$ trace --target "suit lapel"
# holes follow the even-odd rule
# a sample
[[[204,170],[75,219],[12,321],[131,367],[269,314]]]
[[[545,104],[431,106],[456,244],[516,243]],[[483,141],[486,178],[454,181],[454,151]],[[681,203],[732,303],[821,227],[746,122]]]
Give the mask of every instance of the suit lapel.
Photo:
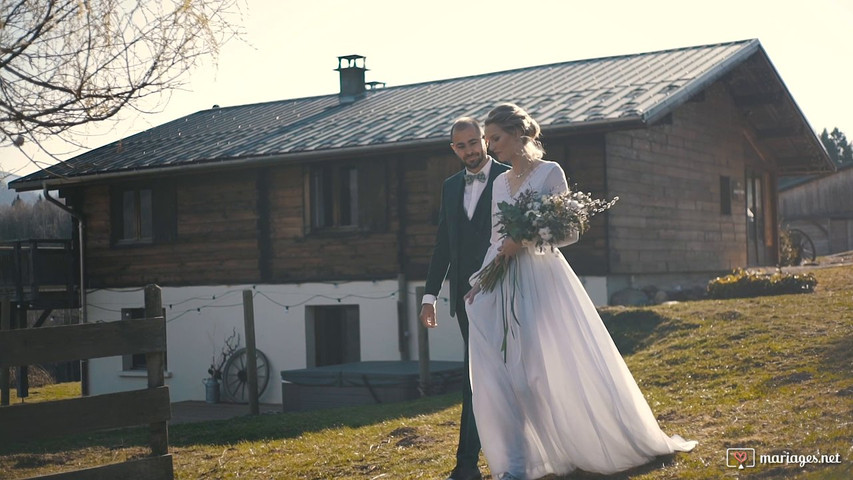
[[[450,178],[448,182],[446,198],[445,211],[448,221],[448,228],[451,240],[455,244],[456,239],[460,208],[462,204],[464,193],[464,171]]]
[[[498,163],[497,161],[493,161],[489,174],[489,177],[486,185],[481,195],[475,208],[475,211],[479,210],[484,202],[486,203],[486,207],[490,208],[493,187],[496,177],[506,170],[502,168],[503,164]]]

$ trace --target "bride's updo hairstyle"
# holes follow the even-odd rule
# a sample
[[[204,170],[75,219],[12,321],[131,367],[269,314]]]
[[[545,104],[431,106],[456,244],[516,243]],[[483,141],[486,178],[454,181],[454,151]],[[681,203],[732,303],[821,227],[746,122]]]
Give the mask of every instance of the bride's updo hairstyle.
[[[537,160],[543,158],[545,151],[543,146],[540,140],[541,130],[537,122],[524,110],[520,107],[512,103],[502,103],[490,111],[484,123],[486,125],[495,124],[507,133],[520,136],[522,140],[524,150],[523,152],[526,157],[532,160]]]

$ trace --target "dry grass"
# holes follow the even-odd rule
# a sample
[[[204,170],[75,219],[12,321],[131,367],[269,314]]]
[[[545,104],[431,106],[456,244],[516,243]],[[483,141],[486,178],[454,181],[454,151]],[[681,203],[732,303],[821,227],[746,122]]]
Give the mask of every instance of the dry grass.
[[[603,317],[665,431],[700,440],[695,452],[660,459],[636,471],[608,477],[575,473],[567,479],[714,479],[738,477],[765,479],[853,479],[853,266],[815,270],[819,283],[815,294],[691,302],[645,308],[604,308]],[[459,416],[458,395],[446,395],[404,403],[314,412],[246,417],[227,421],[173,426],[169,434],[178,479],[386,479],[441,478],[452,468]],[[18,447],[0,446],[0,478],[16,478],[105,463],[145,454],[143,430],[131,430]],[[740,471],[726,467],[726,448],[753,447],[760,454],[841,454],[841,465],[761,465]]]

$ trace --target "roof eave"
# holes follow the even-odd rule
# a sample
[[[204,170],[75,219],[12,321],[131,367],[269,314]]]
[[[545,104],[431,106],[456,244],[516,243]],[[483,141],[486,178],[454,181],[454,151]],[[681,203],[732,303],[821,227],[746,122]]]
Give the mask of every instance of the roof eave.
[[[645,112],[644,119],[647,124],[653,124],[667,115],[686,102],[695,95],[704,90],[753,54],[762,47],[757,39],[753,39],[729,58],[721,62],[714,68],[710,70],[703,75],[694,79],[682,88],[677,90],[674,94],[655,105]]]
[[[443,142],[450,143],[446,139],[428,138],[409,141],[383,144],[361,145],[347,148],[255,156],[202,160],[193,163],[178,165],[137,169],[75,176],[58,177],[51,179],[36,179],[28,181],[24,178],[10,182],[9,187],[19,192],[37,190],[44,188],[53,189],[108,180],[118,180],[146,176],[171,175],[237,168],[250,166],[255,167],[311,162],[343,156],[363,156],[371,154],[384,153],[401,150],[419,149],[438,146]]]
[[[436,137],[382,144],[362,145],[337,149],[233,158],[205,160],[194,163],[181,165],[128,170],[77,176],[58,177],[51,179],[36,179],[28,181],[24,178],[10,182],[9,186],[19,192],[66,187],[104,181],[128,179],[144,176],[170,175],[247,167],[260,167],[319,161],[346,156],[364,156],[428,148],[436,148],[449,144],[449,139]],[[548,136],[552,135],[581,134],[645,127],[644,119],[639,116],[629,116],[616,119],[604,119],[543,127],[543,133]]]

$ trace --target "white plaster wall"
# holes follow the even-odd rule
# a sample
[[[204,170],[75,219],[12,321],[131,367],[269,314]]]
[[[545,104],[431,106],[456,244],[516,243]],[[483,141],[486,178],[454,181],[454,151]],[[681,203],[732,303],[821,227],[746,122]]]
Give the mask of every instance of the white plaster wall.
[[[434,360],[463,361],[464,347],[457,320],[449,315],[449,282],[444,282],[436,304],[436,311],[438,326],[428,331],[429,338],[430,358]],[[409,306],[409,330],[411,334],[409,340],[409,347],[412,359],[418,359],[418,344],[417,331],[422,298],[415,295],[418,287],[424,286],[425,282],[412,282],[408,288],[410,297]],[[584,276],[579,278],[595,306],[606,306],[608,302],[608,278],[601,276]]]
[[[166,379],[172,402],[206,399],[203,380],[214,355],[218,357],[225,340],[235,328],[241,337],[240,346],[245,346],[242,291],[248,289],[253,291],[257,348],[265,353],[270,363],[270,383],[260,399],[261,403],[281,403],[280,371],[305,368],[307,363],[306,328],[305,321],[306,307],[326,305],[359,305],[361,360],[399,360],[397,307],[398,283],[393,280],[371,282],[316,283],[293,285],[247,285],[162,288],[162,297],[167,319],[167,349],[168,365]],[[429,330],[430,359],[434,360],[461,361],[465,352],[457,321],[449,315],[448,285],[445,281],[437,303],[438,327]],[[90,393],[97,394],[145,388],[148,380],[143,372],[122,372],[122,357],[92,359],[89,363]],[[89,322],[119,321],[121,308],[140,308],[145,304],[142,288],[90,291],[87,297]],[[414,293],[424,282],[412,282],[408,286],[409,353],[412,360],[418,359],[417,331],[421,301]],[[584,284],[597,306],[607,303],[607,279],[603,277],[582,277]]]
[[[457,319],[449,314],[449,282],[444,282],[436,304],[436,313],[438,325],[434,328],[428,330],[430,355],[430,360],[449,361],[464,361],[464,346]],[[426,282],[411,282],[408,290],[410,294],[408,315],[410,338],[409,346],[411,354],[411,359],[419,359],[418,340],[417,336],[422,297],[414,295],[418,287],[423,287]]]
[[[588,294],[596,307],[606,306],[609,300],[608,289],[608,281],[607,277],[601,276],[581,276],[579,278]]]
[[[260,400],[264,403],[281,403],[280,371],[306,368],[305,308],[309,306],[332,305],[359,305],[361,360],[398,360],[397,281],[370,282],[318,283],[293,285],[219,286],[162,288],[162,296],[167,319],[167,348],[168,364],[166,381],[172,402],[205,399],[204,379],[214,354],[218,354],[234,327],[241,336],[241,346],[245,346],[242,293],[246,289],[253,290],[256,339],[257,348],[265,353],[270,363],[270,383]],[[90,392],[96,394],[144,388],[147,384],[145,374],[122,372],[122,361],[120,357],[90,360]],[[144,306],[143,290],[139,289],[98,290],[88,293],[87,299],[89,322],[120,320],[120,309]]]

